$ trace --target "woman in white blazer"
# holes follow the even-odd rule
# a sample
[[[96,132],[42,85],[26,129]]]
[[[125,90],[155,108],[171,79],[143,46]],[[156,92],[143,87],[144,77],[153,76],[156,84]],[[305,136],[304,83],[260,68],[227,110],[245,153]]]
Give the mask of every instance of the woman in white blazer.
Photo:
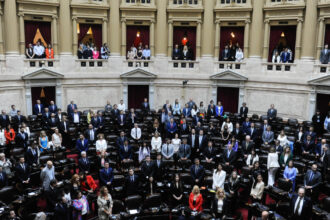
[[[222,132],[224,130],[224,126],[227,125],[228,127],[228,131],[230,134],[233,130],[233,125],[231,121],[230,123],[230,119],[228,116],[225,121],[224,121],[222,125],[221,130]]]
[[[102,151],[106,152],[107,148],[107,142],[104,138],[104,135],[103,134],[99,134],[98,136],[98,140],[96,142],[96,152],[99,153],[104,152]]]
[[[152,138],[151,143],[152,151],[154,151],[158,153],[161,152],[162,140],[162,138],[160,137],[158,132],[156,132],[154,136]]]
[[[281,130],[280,134],[278,135],[277,139],[280,143],[280,146],[284,147],[283,148],[287,145],[289,145],[289,142],[286,135],[285,134],[284,130]]]
[[[224,184],[226,177],[226,172],[222,170],[222,166],[220,163],[217,168],[217,169],[214,170],[213,175],[213,181],[212,188],[215,190],[220,189],[218,188],[224,189]]]
[[[279,162],[278,155],[276,152],[274,147],[271,147],[268,156],[267,160],[268,178],[268,187],[271,186],[273,186],[275,182],[275,176],[277,171],[280,166],[278,160]]]
[[[249,168],[253,168],[253,164],[257,161],[259,161],[259,158],[254,149],[252,149],[251,152],[252,153],[248,155],[246,162],[247,166],[249,166]]]

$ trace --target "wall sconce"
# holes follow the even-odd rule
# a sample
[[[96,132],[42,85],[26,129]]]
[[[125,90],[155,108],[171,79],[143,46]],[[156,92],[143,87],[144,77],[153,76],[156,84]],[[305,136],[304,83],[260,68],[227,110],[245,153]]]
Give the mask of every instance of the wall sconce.
[[[140,37],[140,32],[139,30],[136,34],[136,37]]]
[[[230,32],[232,33],[230,34],[232,38],[235,38],[235,36],[234,32]]]
[[[285,37],[285,33],[283,31],[281,34],[281,37]]]

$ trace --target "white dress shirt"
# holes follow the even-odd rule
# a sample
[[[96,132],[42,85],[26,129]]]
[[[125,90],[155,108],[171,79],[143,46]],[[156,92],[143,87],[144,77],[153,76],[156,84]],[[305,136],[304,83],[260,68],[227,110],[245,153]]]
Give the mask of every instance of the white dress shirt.
[[[176,153],[178,151],[181,144],[181,139],[177,138],[179,139],[172,139],[172,144],[174,147],[174,153]]]
[[[120,111],[125,111],[126,109],[126,107],[124,103],[122,104],[118,104],[118,108],[116,108]]]
[[[298,205],[300,199],[301,199],[300,206],[298,211],[298,215],[301,215],[302,209],[304,202],[304,198],[302,197],[303,198],[299,197],[298,197],[295,203],[294,209],[294,213]]]
[[[247,158],[246,163],[249,167],[251,162],[252,156],[250,153]],[[252,165],[257,161],[259,161],[259,159],[258,155],[255,155],[255,156],[252,161]]]
[[[142,56],[147,58],[151,56],[150,53],[151,55],[150,49],[144,49],[142,52]]]
[[[231,123],[223,122],[221,129],[221,131],[223,131],[226,124],[228,128],[228,132],[230,132],[230,134],[233,130],[233,124],[230,122]]]
[[[226,172],[222,170],[221,171],[220,173],[215,170],[214,169],[213,176],[213,182],[212,187],[215,191],[216,187],[218,187],[223,189],[224,188],[224,184],[226,176]]]
[[[105,139],[101,139],[103,140],[97,140],[96,143],[96,151],[99,152],[106,151],[107,149],[107,143]]]
[[[268,154],[267,163],[267,169],[272,168],[280,167],[278,160],[278,153],[274,152],[275,153],[270,153]]]
[[[134,139],[140,139],[141,137],[141,129],[139,128],[132,128],[131,131],[131,137]]]
[[[75,123],[79,123],[79,117],[78,113],[76,113],[74,114],[74,118],[73,122]]]
[[[34,46],[34,53],[39,56],[43,55],[45,51],[45,48],[44,47],[40,45],[39,46],[35,45],[37,46]]]
[[[282,138],[281,135],[278,135],[277,141],[278,140],[279,141],[281,146],[284,147],[289,144],[289,142],[286,135],[285,134]]]
[[[151,142],[152,150],[157,152],[161,152],[162,139],[161,137],[155,138],[157,137],[152,137]]]

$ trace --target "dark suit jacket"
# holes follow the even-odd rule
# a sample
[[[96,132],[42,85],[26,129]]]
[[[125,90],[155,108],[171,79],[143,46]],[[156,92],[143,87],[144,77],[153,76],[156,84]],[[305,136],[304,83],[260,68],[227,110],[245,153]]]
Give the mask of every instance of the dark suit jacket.
[[[45,191],[45,195],[47,203],[47,210],[52,211],[53,211],[57,202],[58,194],[58,190],[57,190],[54,188],[49,187],[49,189]]]
[[[172,59],[174,60],[178,60],[182,59],[181,54],[182,56],[182,53],[180,49],[177,49],[177,51],[174,47],[172,54]]]
[[[88,138],[86,139],[91,140],[90,137],[90,131],[91,130],[87,129],[84,134],[85,138]],[[97,133],[95,129],[93,127],[94,135],[94,141],[98,140],[97,139]]]
[[[90,122],[93,126],[94,128],[98,128],[99,126],[99,122],[97,117],[92,117],[91,120],[91,122]]]
[[[304,141],[307,140],[307,136],[310,135],[311,137],[311,142],[315,143],[316,135],[316,133],[315,132],[311,132],[307,131],[305,132],[303,138],[304,136]]]
[[[70,219],[70,214],[71,214],[69,209],[66,204],[61,203],[57,203],[54,209],[54,220],[66,220]]]
[[[198,136],[199,135],[195,134],[195,140],[193,144],[192,141],[192,135],[190,134],[188,138],[188,144],[193,148],[191,149],[195,149],[198,145]],[[194,143],[194,148],[193,146]]]
[[[272,112],[271,109],[268,109],[267,116],[269,118],[275,119],[277,115],[277,110],[275,109],[274,108]]]
[[[248,134],[251,138],[251,140],[255,141],[260,135],[260,130],[254,127],[253,131],[253,133],[251,128],[248,129],[247,136]]]
[[[33,163],[34,164],[38,164],[38,155],[37,150],[35,150],[35,154],[33,156],[32,150],[33,149],[29,148],[26,153],[26,161],[31,167]]]
[[[215,196],[215,198],[212,202],[211,207],[212,214],[214,214],[218,213],[218,200]],[[223,215],[227,215],[228,211],[228,207],[229,209],[228,205],[229,205],[227,200],[226,197],[223,201],[222,212]]]
[[[18,127],[20,125],[24,122],[25,124],[26,122],[26,117],[22,115],[21,114],[19,118],[18,115],[15,115],[12,119],[12,123],[16,126]]]
[[[65,130],[64,121],[63,120],[60,124],[59,122],[59,129],[62,134],[66,131]],[[67,121],[65,122],[66,124],[66,128],[68,132],[69,126],[69,122]]]
[[[145,179],[151,177],[153,177],[154,171],[154,167],[152,161],[151,163],[150,161],[148,166],[146,162],[143,162],[142,166],[141,167],[141,171],[143,175],[144,180]]]
[[[74,113],[71,113],[70,115],[70,119],[73,123],[74,119]],[[77,112],[77,113],[79,117],[79,121],[80,119],[80,112]]]
[[[233,128],[232,135],[238,140],[242,140],[243,138],[243,130],[240,128],[239,128],[237,133],[236,128]]]
[[[242,124],[242,129],[245,134],[248,132],[251,125],[251,122],[246,122],[245,120]]]
[[[5,172],[0,173],[2,174],[2,178],[0,180],[0,189],[8,185],[8,181],[7,176]]]
[[[129,176],[126,177],[125,182],[125,190],[127,195],[133,195],[138,194],[139,182],[139,178],[138,176],[134,174],[134,181],[131,181],[131,177]]]
[[[16,138],[15,136],[16,142],[19,146],[24,146],[22,147],[27,148],[29,139],[28,136],[28,134],[24,132],[24,136],[23,138],[23,134],[19,132],[18,134],[17,132]]]
[[[107,185],[107,182],[111,182],[112,183],[114,176],[113,171],[111,167],[109,167],[108,172],[104,169],[106,168],[101,169],[100,172],[100,181],[101,185]]]
[[[50,105],[48,106],[49,110],[49,112],[54,113],[56,114],[58,109],[56,105],[54,104],[55,105]]]
[[[82,145],[82,142],[79,138],[76,142],[76,147],[79,152],[86,151],[87,153],[89,146],[88,138],[87,140],[86,138],[82,141],[84,141],[84,145]]]
[[[229,157],[227,156],[228,150],[227,148],[223,153],[223,162],[227,162],[231,165],[234,165],[236,161],[237,157],[237,155],[235,151],[233,150],[231,150]]]
[[[301,145],[302,149],[302,151],[304,151],[312,153],[314,152],[314,148],[315,146],[314,142],[310,141],[308,144],[307,140],[304,140],[303,144]]]
[[[137,122],[137,115],[136,112],[134,117],[133,118],[131,113],[130,113],[127,118],[128,123],[133,126],[133,124]]]
[[[120,159],[122,160],[125,159],[132,159],[132,150],[131,146],[128,145],[128,149],[126,153],[124,145],[122,145],[119,150]]]
[[[49,118],[50,120],[51,114],[52,113],[48,112],[46,113],[45,111],[42,115],[42,118],[45,123],[48,123]]]
[[[88,158],[86,158],[86,162],[82,159],[84,158],[80,158],[78,162],[79,171],[83,172],[88,171],[89,173],[90,169],[91,164]]]
[[[128,142],[128,139],[125,135],[122,139],[119,135],[119,137],[117,137],[116,143],[118,148],[120,148],[120,146],[123,146],[125,141],[127,140]]]
[[[248,107],[245,107],[245,109],[243,112],[243,107],[240,107],[240,116],[244,118],[246,118],[248,113]]]
[[[204,151],[203,152],[204,157],[209,159],[213,159],[214,161],[216,154],[216,152],[213,146],[210,152],[209,147],[205,147]]]
[[[189,132],[189,128],[188,124],[184,124],[186,125],[184,129],[183,124],[180,124],[180,134],[182,135],[190,133]]]
[[[57,127],[59,123],[58,118],[56,117],[54,117],[54,122],[52,118],[51,117],[48,121],[48,125],[50,128]]]
[[[119,125],[121,124],[125,125],[126,123],[126,116],[127,115],[123,114],[123,118],[121,121],[121,117],[119,113],[117,116],[117,121]]]
[[[207,146],[207,139],[206,135],[203,135],[203,137],[201,143],[199,143],[199,136],[197,136],[197,138],[196,143],[199,148],[201,152],[203,152],[205,147]]]
[[[158,168],[157,161],[156,159],[154,162],[153,160],[154,166],[153,164],[154,168],[154,176],[155,180],[160,181],[162,181],[164,179],[164,175],[166,170],[166,164],[162,161],[161,160],[160,165]]]
[[[292,217],[295,217],[295,219],[308,220],[310,219],[312,212],[312,205],[310,201],[307,197],[304,197],[303,207],[302,208],[301,215],[299,216],[294,216],[295,206],[296,200],[297,202],[298,197],[297,195],[293,195],[293,196],[290,203],[290,213]]]
[[[184,144],[181,144],[179,148],[178,154],[180,158],[189,158],[191,154],[191,149],[190,145],[186,144],[184,147]]]
[[[67,107],[67,114],[70,115],[74,112],[75,109],[77,109],[77,105],[75,104],[73,104],[73,108],[72,110],[72,106],[70,103]]]
[[[120,113],[121,112],[117,109],[112,109],[111,112],[113,118],[116,119],[117,119],[117,117]]]
[[[210,118],[210,116],[215,116],[216,114],[216,109],[214,105],[212,109],[210,104],[208,107],[207,114]]]
[[[245,139],[242,143],[241,147],[242,149],[242,154],[246,155],[250,154],[253,147],[254,147],[254,143],[251,141],[249,142],[247,148],[246,145],[247,145]]]
[[[2,128],[6,128],[8,124],[9,126],[10,123],[9,116],[7,115],[5,115],[5,119],[4,120],[2,113],[0,116],[0,126],[1,124]]]
[[[205,174],[205,171],[202,165],[199,165],[197,172],[196,171],[196,166],[195,164],[191,166],[190,171],[191,176],[194,182],[197,178],[199,180],[199,184],[203,179]]]
[[[313,170],[308,170],[305,175],[304,180],[304,185],[307,186],[312,186],[313,189],[317,187],[321,184],[322,178],[321,173],[317,171],[313,174],[312,179],[310,179],[312,171]]]
[[[30,168],[28,164],[27,163],[23,164],[25,165],[25,169],[22,168],[20,164],[17,164],[16,167],[16,174],[15,172],[17,180],[19,182],[25,181],[30,178]]]
[[[150,107],[148,102],[145,103],[144,101],[141,105],[141,110],[145,112],[146,112],[150,111]]]
[[[35,104],[33,110],[33,114],[35,115],[42,114],[44,112],[44,108],[43,104],[40,104],[40,108],[41,110],[40,112],[37,104]]]

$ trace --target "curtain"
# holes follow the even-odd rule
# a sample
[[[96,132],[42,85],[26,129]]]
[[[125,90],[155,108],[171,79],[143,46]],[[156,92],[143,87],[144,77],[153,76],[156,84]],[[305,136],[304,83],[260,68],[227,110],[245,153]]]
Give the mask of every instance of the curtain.
[[[88,31],[91,26],[90,24],[79,24],[79,30],[78,41],[78,45],[80,44],[83,39],[86,35]]]
[[[94,42],[98,50],[100,51],[101,46],[102,48],[102,42],[103,44],[102,39],[103,41],[102,36],[102,25],[100,24],[95,24],[91,25],[92,32],[93,34]]]
[[[143,46],[148,45],[150,49],[149,36],[150,38],[149,31],[149,26],[127,26],[126,35],[126,51],[129,51],[131,46],[134,44],[135,48],[136,47],[138,46],[139,42],[142,42]],[[138,39],[137,34],[139,32],[140,32],[140,36]]]
[[[318,110],[320,110],[322,116],[325,117],[327,116],[327,114],[330,110],[330,95],[328,94],[317,94],[317,103],[316,105]]]
[[[141,108],[141,104],[144,100],[144,98],[148,98],[149,100],[149,86],[147,85],[129,85],[128,88],[128,106],[129,110],[131,108],[139,109]]]
[[[330,24],[326,25],[325,34],[324,44],[330,44],[330,25],[328,25]],[[323,45],[322,46],[323,48]]]
[[[239,92],[239,88],[222,87],[218,87],[217,92],[217,101],[221,101],[224,111],[224,112],[237,113],[238,107]]]
[[[36,104],[36,100],[38,100],[39,99],[44,106],[47,108],[51,100],[52,101],[56,102],[55,91],[55,87],[33,87],[31,88],[32,100],[32,107]],[[40,97],[41,93],[42,93],[42,88],[46,97]]]
[[[182,40],[185,36],[186,37],[188,41],[186,44],[191,50],[193,54],[193,60],[195,59],[196,51],[196,27],[174,27],[173,32],[173,48],[174,46],[174,45],[178,44],[180,49],[182,50],[183,49]]]
[[[220,40],[220,53],[225,47],[225,46],[229,44],[230,42],[231,41],[234,46],[237,42],[242,50],[244,49],[244,27],[221,27],[221,30],[220,35],[221,33]],[[231,34],[232,32],[235,36],[233,38]]]
[[[46,43],[51,43],[51,23],[49,22],[43,22],[29,21],[25,21],[24,26],[25,24],[25,41],[26,47],[27,47],[29,43],[33,43],[33,40],[36,34],[38,28],[40,32]]]
[[[268,62],[271,62],[272,58],[273,52],[276,48],[280,53],[284,47],[288,47],[292,50],[293,54],[293,58],[295,54],[296,28],[296,26],[271,26],[270,33],[269,49]],[[282,37],[281,37],[282,32],[286,36]]]

